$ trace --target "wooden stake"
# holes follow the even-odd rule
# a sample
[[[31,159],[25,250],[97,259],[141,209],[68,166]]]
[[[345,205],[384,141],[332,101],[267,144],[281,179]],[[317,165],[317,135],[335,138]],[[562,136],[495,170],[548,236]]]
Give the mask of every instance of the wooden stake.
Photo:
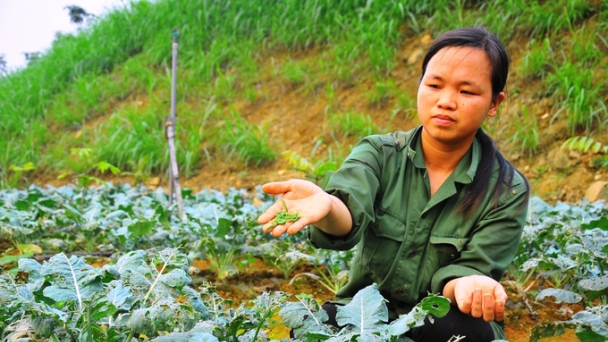
[[[171,100],[170,117],[165,118],[165,135],[168,141],[170,158],[169,173],[169,206],[173,206],[173,198],[175,195],[178,205],[178,215],[183,221],[184,217],[181,188],[179,181],[179,177],[178,168],[175,145],[176,104],[177,71],[177,56],[179,31],[175,28],[172,33],[173,40],[172,45],[172,69],[171,92]]]

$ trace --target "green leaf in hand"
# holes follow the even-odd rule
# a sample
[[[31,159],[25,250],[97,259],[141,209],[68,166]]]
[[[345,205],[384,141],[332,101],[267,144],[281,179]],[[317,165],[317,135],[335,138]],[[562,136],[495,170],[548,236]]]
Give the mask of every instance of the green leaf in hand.
[[[299,213],[294,213],[290,214],[288,213],[288,209],[286,204],[283,200],[282,203],[284,208],[285,209],[278,212],[277,213],[275,219],[274,219],[270,221],[270,226],[266,229],[268,230],[273,228],[279,225],[283,225],[287,223],[288,222],[294,222],[298,220],[300,218]]]

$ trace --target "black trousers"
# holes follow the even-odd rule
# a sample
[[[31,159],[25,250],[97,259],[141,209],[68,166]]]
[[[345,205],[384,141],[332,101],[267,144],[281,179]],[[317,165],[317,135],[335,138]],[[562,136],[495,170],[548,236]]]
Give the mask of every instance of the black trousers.
[[[422,327],[413,328],[404,335],[418,342],[427,341],[431,342],[444,341],[449,341],[452,336],[466,336],[462,341],[471,342],[487,342],[495,340],[493,329],[489,323],[480,318],[474,318],[461,312],[456,306],[451,306],[450,310],[447,315],[442,318],[434,318],[434,324],[427,319]],[[340,327],[336,320],[337,309],[337,305],[332,303],[326,303],[321,306],[328,314],[329,318],[324,324]]]

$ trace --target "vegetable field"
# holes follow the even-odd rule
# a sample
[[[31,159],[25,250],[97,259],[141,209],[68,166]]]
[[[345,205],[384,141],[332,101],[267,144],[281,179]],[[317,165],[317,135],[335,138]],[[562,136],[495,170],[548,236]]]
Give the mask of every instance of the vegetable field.
[[[155,191],[123,185],[94,189],[71,187],[2,191],[1,234],[10,241],[16,253],[5,252],[1,262],[6,268],[0,278],[0,293],[3,340],[10,341],[28,339],[58,341],[126,341],[133,339],[159,341],[264,341],[279,323],[275,321],[277,312],[287,327],[293,328],[297,337],[305,340],[328,339],[347,341],[353,338],[395,338],[417,324],[422,323],[427,314],[444,315],[450,305],[446,299],[431,295],[409,314],[389,324],[386,306],[375,287],[363,289],[352,304],[345,306],[339,320],[347,325],[340,331],[330,329],[319,322],[325,318],[312,294],[301,294],[289,301],[289,294],[280,291],[264,292],[248,303],[235,303],[229,298],[222,298],[216,291],[217,284],[204,280],[195,287],[192,280],[200,271],[191,265],[196,258],[208,260],[217,282],[239,277],[239,269],[259,259],[281,271],[284,278],[294,280],[299,276],[310,277],[332,292],[343,282],[351,253],[317,252],[296,236],[285,239],[268,238],[255,223],[255,218],[271,199],[234,190],[225,195],[216,192],[186,193],[186,220],[176,220],[162,190]],[[86,261],[99,253],[108,255],[102,267],[94,267]],[[317,273],[296,273],[299,263],[308,263]],[[316,319],[301,321],[305,313]]]
[[[288,338],[287,327],[293,328],[297,338],[306,341],[320,340],[349,341],[353,338],[392,340],[430,315],[442,316],[449,305],[446,299],[431,294],[410,314],[388,324],[385,304],[374,287],[365,288],[352,303],[341,311],[338,320],[346,325],[342,330],[330,329],[320,323],[319,303],[328,299],[347,280],[349,262],[356,251],[339,252],[315,249],[306,242],[304,233],[276,239],[263,233],[255,218],[273,201],[267,194],[232,189],[226,193],[207,191],[196,193],[186,190],[184,195],[186,219],[180,221],[170,207],[164,191],[121,184],[107,184],[96,189],[72,186],[3,190],[0,194],[0,226],[2,237],[11,244],[0,259],[3,269],[0,279],[0,328],[4,341],[126,341],[264,341]],[[608,338],[608,327],[605,322],[608,311],[608,208],[604,202],[548,205],[539,198],[532,199],[530,216],[517,258],[509,269],[504,284],[510,291],[509,311],[533,317],[548,306],[564,312],[560,321],[539,321],[529,334],[532,341],[571,330],[583,341],[595,341]],[[276,282],[290,283],[292,293],[273,289],[272,281],[264,285],[240,290],[249,293],[235,300],[222,295],[228,285],[251,273],[252,268],[262,269]],[[298,283],[305,283],[319,290],[297,293]],[[202,271],[196,265],[209,265]],[[315,319],[302,320],[304,314]]]
[[[416,97],[422,55],[439,32],[459,27],[482,25],[505,41],[511,60],[506,102],[495,119],[486,122],[484,129],[493,137],[502,153],[528,178],[534,195],[520,248],[502,283],[508,291],[506,330],[509,341],[608,341],[608,134],[608,0],[505,1],[329,0],[205,0],[133,0],[81,26],[76,34],[58,34],[51,49],[38,53],[25,69],[0,72],[0,341],[276,341],[289,339],[290,329],[300,341],[404,341],[398,336],[428,317],[441,316],[447,307],[446,299],[431,293],[413,312],[389,324],[385,306],[373,285],[361,291],[353,304],[341,309],[337,320],[345,328],[332,330],[319,323],[324,318],[318,307],[346,283],[354,250],[341,252],[314,249],[302,234],[274,238],[263,232],[255,219],[275,200],[261,193],[258,184],[293,177],[306,178],[322,186],[359,139],[365,135],[403,130],[417,126]],[[172,45],[171,31],[180,30],[176,134],[177,159],[183,187],[185,218],[180,220],[165,191],[169,158],[163,123],[169,109]],[[298,214],[285,209],[281,220],[288,221]]]

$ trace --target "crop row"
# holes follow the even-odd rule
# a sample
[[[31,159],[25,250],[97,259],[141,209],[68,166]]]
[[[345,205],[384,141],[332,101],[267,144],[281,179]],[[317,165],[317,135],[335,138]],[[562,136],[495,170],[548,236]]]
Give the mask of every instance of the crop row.
[[[314,298],[299,298],[289,301],[285,292],[263,293],[248,305],[233,306],[231,298],[224,299],[216,293],[213,284],[205,283],[197,291],[193,288],[189,265],[195,257],[209,260],[219,279],[235,276],[237,265],[257,256],[284,272],[287,279],[299,261],[306,260],[315,266],[322,276],[307,274],[334,291],[345,282],[343,274],[352,253],[317,253],[297,237],[277,239],[264,235],[253,221],[262,207],[269,205],[267,196],[248,196],[244,191],[234,190],[225,195],[215,192],[185,193],[187,220],[182,221],[172,216],[163,192],[121,185],[117,187],[109,185],[98,189],[67,187],[44,189],[33,187],[26,191],[13,190],[1,192],[0,228],[4,237],[10,240],[15,249],[5,251],[0,262],[8,268],[0,275],[0,326],[3,340],[12,341],[27,335],[46,341],[127,341],[133,338],[157,341],[234,341],[263,341],[275,315],[279,313],[287,326],[293,328],[297,338],[311,341],[319,338],[346,341],[355,336],[397,336],[423,321],[428,314],[442,316],[450,305],[444,297],[430,296],[411,313],[390,324],[386,307],[377,290],[372,285],[359,293],[360,299],[342,308],[337,320],[346,322],[343,329],[332,329],[319,322],[325,319]],[[112,260],[101,268],[94,268],[77,255],[82,252],[89,256],[106,252]],[[301,315],[313,315],[318,319],[302,322]],[[359,317],[360,321],[351,323],[351,316]],[[42,264],[33,258],[46,259]]]
[[[26,190],[0,190],[0,232],[14,247],[4,252],[0,262],[5,268],[0,278],[0,316],[4,337],[19,333],[19,328],[45,338],[56,336],[103,336],[111,341],[110,331],[121,337],[137,332],[152,338],[159,333],[209,333],[223,341],[229,330],[249,338],[269,327],[265,314],[273,315],[280,308],[290,304],[282,294],[265,294],[257,299],[254,312],[266,304],[264,323],[244,304],[237,310],[232,312],[214,292],[212,283],[193,292],[188,271],[193,259],[208,259],[219,280],[237,276],[238,264],[257,257],[279,270],[287,277],[314,277],[320,285],[334,292],[345,283],[353,250],[344,252],[317,250],[306,243],[304,234],[275,238],[263,233],[254,219],[271,203],[272,198],[259,192],[251,193],[234,189],[225,194],[213,191],[184,192],[186,220],[181,221],[173,214],[164,191],[123,185],[108,185],[97,188],[68,186],[44,189],[33,186]],[[530,203],[530,216],[515,260],[509,268],[507,280],[518,285],[522,302],[553,300],[558,303],[580,303],[583,309],[566,322],[544,322],[535,328],[532,339],[560,333],[566,327],[575,327],[582,341],[608,337],[608,209],[604,202],[549,205],[535,197]],[[89,255],[104,253],[111,256],[107,265],[102,268],[93,268],[77,256],[80,252]],[[310,263],[316,270],[315,274],[294,274],[295,267],[302,262]],[[196,323],[209,319],[209,312],[214,312],[216,322],[204,329]],[[325,331],[327,338],[339,333]],[[373,288],[364,296],[375,296]],[[47,258],[42,264],[33,258]],[[186,298],[186,304],[176,298]],[[291,320],[284,315],[285,324]]]
[[[399,51],[404,42],[427,31],[432,34],[460,26],[483,25],[500,36],[517,58],[509,114],[523,119],[509,120],[502,141],[522,154],[535,154],[541,146],[539,109],[536,104],[544,102],[550,103],[549,121],[566,120],[570,136],[584,130],[587,135],[603,131],[608,117],[605,99],[608,89],[603,81],[608,45],[608,6],[605,1],[595,2],[581,0],[552,2],[515,0],[482,2],[456,1],[438,1],[422,4],[416,1],[379,0],[371,1],[283,1],[271,3],[247,0],[233,1],[179,1],[163,0],[154,2],[136,1],[110,12],[76,34],[59,36],[52,48],[24,69],[0,76],[0,175],[2,186],[14,185],[8,179],[28,163],[36,169],[55,172],[70,169],[80,172],[84,166],[69,153],[72,148],[91,148],[94,161],[107,161],[125,171],[147,174],[166,169],[167,156],[162,144],[162,118],[168,112],[166,102],[169,97],[170,32],[175,26],[181,30],[178,112],[178,161],[186,176],[192,175],[201,163],[221,157],[239,159],[244,165],[259,165],[275,161],[282,152],[268,126],[249,123],[233,105],[238,101],[256,103],[269,99],[272,94],[268,79],[277,80],[304,95],[327,103],[328,119],[316,126],[328,129],[317,134],[334,136],[337,142],[342,135],[360,136],[369,132],[395,130],[390,124],[379,127],[365,114],[339,106],[339,95],[348,88],[361,83],[372,83],[365,96],[370,106],[380,106],[389,113],[415,117],[414,97],[392,73],[399,63]],[[521,94],[518,84],[540,82],[543,90],[533,94]],[[295,54],[313,49],[320,51],[314,61],[299,60]],[[344,126],[332,117],[352,118]],[[287,57],[275,58],[287,50]]]

